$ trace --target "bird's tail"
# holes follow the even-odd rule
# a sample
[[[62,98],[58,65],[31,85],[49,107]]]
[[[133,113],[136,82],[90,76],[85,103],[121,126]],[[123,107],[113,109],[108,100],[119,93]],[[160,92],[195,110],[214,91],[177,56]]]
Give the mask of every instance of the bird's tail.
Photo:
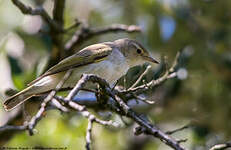
[[[10,97],[5,101],[3,105],[4,105],[5,110],[9,111],[10,110],[14,108],[27,100],[33,96],[35,95],[31,93],[33,92],[31,92],[33,88],[33,86],[31,86],[27,88],[14,95]]]

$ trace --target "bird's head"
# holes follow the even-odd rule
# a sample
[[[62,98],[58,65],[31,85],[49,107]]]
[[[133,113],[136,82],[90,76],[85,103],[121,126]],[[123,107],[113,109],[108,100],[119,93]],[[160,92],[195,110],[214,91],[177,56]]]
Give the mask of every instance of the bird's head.
[[[126,58],[127,61],[130,66],[131,67],[143,64],[146,62],[150,62],[158,64],[160,63],[152,57],[151,56],[147,50],[138,42],[135,40],[127,39],[127,38],[125,39],[121,39],[114,41],[115,44],[123,54]]]

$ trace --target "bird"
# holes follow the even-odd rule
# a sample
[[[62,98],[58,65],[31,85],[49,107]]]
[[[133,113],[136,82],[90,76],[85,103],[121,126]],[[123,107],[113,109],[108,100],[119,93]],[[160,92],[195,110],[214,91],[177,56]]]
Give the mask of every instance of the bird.
[[[94,74],[105,79],[111,86],[114,83],[120,78],[127,73],[128,69],[135,66],[144,64],[146,62],[150,62],[158,64],[159,62],[151,56],[149,52],[137,41],[132,39],[124,38],[123,39],[119,39],[112,42],[105,42],[91,45],[86,47],[74,54],[60,61],[60,62],[49,69],[46,72],[30,83],[29,82],[28,87],[7,99],[6,100],[3,105],[6,111],[12,110],[14,108],[34,96],[37,96],[48,92],[54,89],[62,78],[63,78],[66,72],[71,69],[74,71],[72,73],[63,85],[62,88],[73,88],[80,78],[82,74]]]

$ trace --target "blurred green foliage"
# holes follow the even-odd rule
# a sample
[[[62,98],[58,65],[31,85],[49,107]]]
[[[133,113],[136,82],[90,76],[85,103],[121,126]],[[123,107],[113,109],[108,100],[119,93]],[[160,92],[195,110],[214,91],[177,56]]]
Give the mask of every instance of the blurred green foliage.
[[[167,56],[170,63],[173,60],[177,52],[181,50],[190,56],[189,60],[182,62],[181,67],[187,69],[187,79],[183,80],[176,79],[168,81],[154,92],[164,90],[169,93],[166,97],[149,109],[149,115],[151,119],[161,127],[167,130],[174,129],[192,121],[193,127],[183,132],[185,134],[175,135],[179,138],[189,138],[187,143],[183,143],[192,150],[200,147],[205,148],[214,144],[227,141],[231,135],[231,34],[231,1],[217,0],[108,0],[102,0],[98,1],[90,0],[68,0],[65,12],[65,26],[68,27],[74,22],[74,19],[87,20],[92,27],[97,27],[109,25],[115,23],[140,25],[143,30],[142,34],[127,34],[123,33],[109,34],[93,38],[85,42],[81,47],[91,44],[103,41],[113,40],[124,37],[130,37],[138,40],[144,44],[146,48],[153,52],[154,56],[163,55]],[[42,72],[41,69],[49,55],[51,47],[51,43],[49,37],[45,34],[41,32],[30,33],[24,29],[29,27],[25,17],[9,0],[0,0],[0,41],[8,41],[17,37],[13,42],[14,46],[5,44],[1,47],[0,52],[7,53],[3,57],[8,60],[14,86],[19,89],[23,89],[28,83]],[[87,120],[81,117],[71,114],[72,115],[61,114],[56,111],[50,111],[45,118],[41,120],[36,128],[38,132],[34,136],[30,137],[27,133],[23,132],[17,134],[5,145],[10,146],[21,146],[30,147],[34,146],[53,147],[66,147],[69,149],[84,149]],[[129,149],[129,145],[133,139],[132,130],[130,127],[117,131],[97,125],[95,125],[93,132],[94,139],[93,146],[97,149],[110,149],[114,150],[123,149]],[[152,139],[143,146],[144,150],[159,149],[167,149],[166,145],[160,144],[156,139]],[[41,1],[46,9],[51,13],[52,5],[52,1]],[[38,1],[34,1],[24,0],[25,3],[35,6]],[[74,30],[68,33],[65,37],[67,40],[72,34]],[[47,28],[43,23],[40,28],[46,32]],[[12,81],[5,80],[0,86],[8,85],[7,83]],[[2,76],[9,76],[9,74],[3,74]],[[23,43],[23,48],[19,48]],[[145,78],[149,79],[150,75]]]

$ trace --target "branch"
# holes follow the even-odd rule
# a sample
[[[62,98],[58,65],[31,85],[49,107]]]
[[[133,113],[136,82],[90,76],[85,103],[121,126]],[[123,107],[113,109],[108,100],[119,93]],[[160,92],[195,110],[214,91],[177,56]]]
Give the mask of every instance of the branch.
[[[145,70],[139,77],[136,81],[128,90],[130,90],[136,87],[138,84],[142,79],[148,72],[151,68],[151,65],[148,65]]]
[[[175,129],[175,130],[164,132],[167,134],[171,135],[177,132],[181,131],[185,129],[187,129],[191,126],[189,125],[184,125],[183,127]]]
[[[81,78],[73,89],[72,91],[71,89],[71,91],[66,98],[66,101],[70,101],[74,98],[75,94],[76,96],[78,92],[84,87],[86,83],[89,79],[87,75],[83,74]]]
[[[64,19],[63,21],[64,12],[65,4],[65,0],[54,0],[54,4],[53,15],[53,19],[57,22],[63,27]]]
[[[86,149],[89,150],[90,150],[90,147],[92,138],[92,134],[93,120],[92,121],[89,117],[88,122],[88,124],[86,136]]]
[[[13,126],[7,125],[0,127],[0,132],[6,131],[9,130],[19,130],[17,131],[28,130],[31,136],[32,134],[33,136],[33,130],[36,125],[41,118],[46,109],[47,105],[50,101],[54,101],[55,96],[56,92],[60,90],[65,81],[68,79],[72,72],[72,70],[68,70],[70,71],[67,71],[63,78],[58,84],[55,89],[50,92],[49,94],[44,100],[41,105],[41,107],[36,114],[30,121],[29,123],[24,125],[18,126]],[[69,104],[67,105],[75,110],[79,111],[82,115],[83,116],[89,119],[94,122],[96,122],[102,125],[118,127],[118,124],[114,122],[110,121],[104,121],[97,118],[93,115],[88,112],[85,107],[78,104],[68,99],[69,98],[68,97],[72,97],[72,94],[75,93],[77,94],[79,90],[78,89],[77,87],[81,87],[82,88],[84,86],[83,81],[86,82],[88,78],[83,76],[83,79],[79,80],[79,81],[76,85],[76,86],[69,94],[66,98],[60,98],[60,96],[57,100],[61,101],[63,103]],[[55,106],[61,110],[62,110],[60,106],[58,105],[62,103],[55,104]]]
[[[86,81],[84,82],[90,81],[94,83],[96,82],[100,85],[105,87],[107,93],[104,93],[109,95],[119,104],[121,112],[124,112],[125,115],[133,120],[141,126],[145,128],[148,134],[149,134],[159,139],[171,147],[176,150],[185,150],[184,148],[180,146],[178,142],[166,134],[150,123],[138,116],[126,103],[122,100],[120,96],[117,95],[111,91],[111,90],[108,83],[103,79],[100,78],[95,75],[87,74],[89,75],[83,74],[82,78],[80,80],[76,86],[76,90],[77,92],[80,87],[82,88],[84,88],[79,85],[84,85],[83,82]],[[69,102],[71,102],[70,100]],[[83,116],[83,113],[82,114]]]
[[[78,19],[75,19],[74,23],[70,26],[67,28],[66,28],[64,32],[67,32],[79,26],[81,23]]]
[[[124,91],[123,93],[129,93],[133,92],[134,93],[139,92],[143,92],[148,89],[150,89],[159,85],[166,81],[167,79],[174,78],[176,77],[176,73],[175,72],[171,74],[170,75],[167,71],[162,77],[157,79],[158,80],[153,80],[147,83],[137,87]]]
[[[82,24],[82,26],[80,30],[76,31],[72,38],[65,44],[65,50],[69,50],[73,51],[75,46],[79,44],[80,44],[87,39],[91,38],[95,36],[112,32],[125,32],[129,33],[134,32],[140,32],[141,30],[138,26],[132,25],[129,26],[121,24],[115,24],[107,27],[97,28],[89,28],[88,25],[84,24]]]
[[[52,100],[52,105],[59,109],[61,112],[69,112],[69,109],[62,105],[56,98],[56,96],[54,96],[54,98]]]
[[[56,64],[65,57],[64,46],[63,38],[65,31],[64,26],[63,28],[64,22],[64,17],[63,19],[64,14],[65,4],[65,0],[54,0],[53,16],[53,20],[58,23],[58,24],[62,29],[62,31],[60,32],[58,32],[52,28],[51,29],[50,36],[52,40],[53,45],[51,55],[51,57],[48,64],[49,64],[48,68]]]
[[[27,128],[27,126],[22,125],[24,126],[14,126],[10,125],[6,125],[1,127],[0,128],[0,132],[7,131],[11,130],[10,131],[14,130],[19,131],[28,129]]]
[[[77,95],[80,90],[84,88],[85,84],[90,81],[92,81],[94,83],[96,82],[102,85],[104,83],[105,86],[109,86],[109,85],[105,80],[100,78],[100,81],[96,80],[99,78],[94,75],[91,75],[83,74],[81,78],[77,83],[76,85],[71,91],[66,98],[63,98],[59,97],[59,101],[60,100],[66,104],[70,107],[80,112],[81,115],[89,119],[90,118],[91,120],[96,122],[102,125],[110,125],[116,127],[118,127],[118,124],[111,121],[104,121],[97,118],[92,114],[86,110],[86,107],[78,104],[74,102],[73,101],[74,96]]]
[[[210,150],[224,150],[228,148],[231,148],[231,142],[226,142],[228,143],[214,145],[214,146],[209,149]]]
[[[176,150],[184,150],[186,149],[181,146],[180,146],[178,142],[160,130],[156,127],[140,117],[126,104],[124,103],[122,99],[121,99],[117,96],[116,95],[116,100],[120,105],[123,109],[123,111],[125,111],[127,117],[131,118],[132,119],[141,126],[145,128],[147,132],[146,133],[151,135],[159,139],[163,142],[167,144],[169,146]]]
[[[15,6],[17,6],[23,14],[36,15],[40,15],[47,23],[50,27],[52,29],[58,32],[62,32],[63,30],[61,26],[56,22],[53,20],[52,19],[44,9],[43,7],[34,8],[34,9],[31,7],[24,4],[19,0],[11,0]],[[62,1],[64,0],[60,0]]]
[[[127,90],[122,91],[123,94],[127,94],[131,93],[136,94],[142,93],[147,90],[157,86],[161,84],[167,80],[173,78],[175,78],[177,75],[176,71],[176,67],[178,63],[178,60],[180,56],[180,52],[178,52],[171,67],[159,78],[155,80],[153,80],[149,82],[139,86],[135,87],[134,85]],[[142,75],[146,72],[144,72],[141,76],[144,76]]]

